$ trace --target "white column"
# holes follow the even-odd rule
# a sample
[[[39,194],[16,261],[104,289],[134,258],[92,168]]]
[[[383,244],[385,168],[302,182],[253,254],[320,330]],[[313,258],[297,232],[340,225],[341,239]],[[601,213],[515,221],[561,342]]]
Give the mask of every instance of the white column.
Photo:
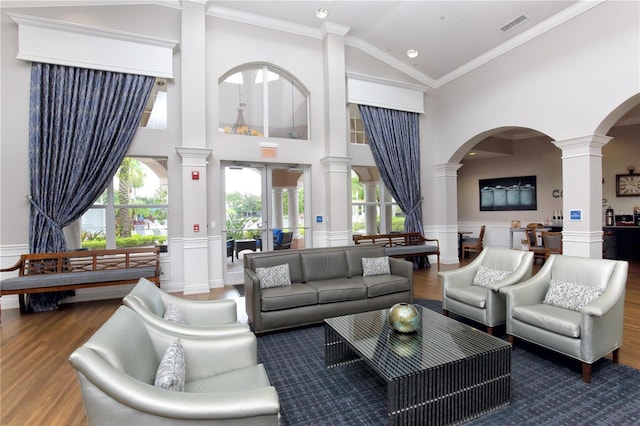
[[[207,187],[206,183],[207,159],[211,153],[211,149],[180,147],[176,147],[176,151],[182,158],[182,189],[183,213],[183,246],[184,294],[204,293],[209,292],[208,276],[209,272],[208,240],[207,235],[207,206],[206,199]]]
[[[182,158],[182,216],[183,235],[182,262],[184,282],[183,294],[205,293],[209,291],[210,274],[214,274],[210,267],[212,260],[209,255],[207,195],[207,160],[212,150],[206,148],[206,91],[201,89],[207,85],[205,60],[206,56],[205,42],[206,38],[205,29],[206,5],[201,2],[183,2],[181,10],[181,42],[180,46],[181,70],[181,130],[182,146],[175,149]],[[171,268],[174,273],[177,268]],[[213,276],[210,281],[216,281]]]
[[[446,264],[459,263],[458,247],[457,188],[457,170],[463,165],[458,163],[445,163],[434,166],[436,181],[436,195],[435,200],[431,200],[427,207],[435,211],[435,222],[440,230],[436,237],[440,241],[441,263]]]
[[[350,175],[351,167],[349,158],[339,157],[325,157],[320,160],[324,167],[326,194],[325,211],[325,225],[327,228],[324,244],[327,246],[339,246],[352,244],[350,233],[351,203],[351,180]],[[323,246],[322,243],[315,240],[313,246]]]
[[[568,140],[553,142],[556,146],[562,150],[563,198],[563,254],[583,257],[596,258],[602,258],[602,148],[612,137],[597,135],[590,135]]]
[[[181,70],[182,124],[182,146],[206,148],[206,90],[202,90],[207,85],[205,60],[206,56],[205,39],[206,41],[205,27],[206,5],[202,2],[187,1],[181,2],[182,10],[182,28],[180,49],[181,57]]]
[[[283,229],[283,188],[272,188],[272,227],[274,228]]]
[[[370,235],[377,234],[377,218],[378,214],[376,205],[365,205],[365,215],[366,219],[365,226],[365,235]],[[376,194],[377,182],[362,182],[364,189],[364,201],[368,203],[371,202],[376,202]]]
[[[323,23],[323,46],[324,66],[323,70],[324,82],[325,112],[324,131],[325,137],[324,144],[326,156],[320,160],[324,168],[325,180],[325,202],[323,207],[324,211],[316,211],[313,216],[324,216],[324,223],[314,226],[314,246],[337,246],[351,244],[350,227],[351,223],[350,158],[346,157],[348,150],[348,124],[345,118],[347,113],[346,97],[346,81],[345,36],[350,28],[327,22]]]
[[[289,231],[293,232],[294,238],[296,238],[299,224],[299,216],[298,205],[299,201],[298,196],[298,187],[287,187],[288,201],[288,223]]]

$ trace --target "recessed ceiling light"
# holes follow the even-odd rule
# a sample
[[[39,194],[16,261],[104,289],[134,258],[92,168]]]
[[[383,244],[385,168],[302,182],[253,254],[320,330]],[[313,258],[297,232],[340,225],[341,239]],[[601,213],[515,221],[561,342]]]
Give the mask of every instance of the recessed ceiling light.
[[[315,10],[315,16],[320,19],[324,19],[329,15],[329,11],[327,9],[321,8],[319,8]]]
[[[477,153],[472,151],[468,153],[469,156],[473,156],[477,155]]]
[[[413,49],[409,49],[406,54],[410,58],[416,58],[419,54],[419,52],[417,50]]]

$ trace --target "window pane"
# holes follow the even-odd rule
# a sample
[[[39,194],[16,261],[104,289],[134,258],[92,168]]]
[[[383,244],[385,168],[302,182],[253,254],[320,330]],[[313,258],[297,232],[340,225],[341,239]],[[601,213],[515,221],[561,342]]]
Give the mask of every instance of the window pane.
[[[129,247],[147,246],[166,243],[167,237],[167,208],[149,207],[142,207],[130,208],[122,207],[116,209],[116,228],[120,230],[119,236],[116,240],[116,247],[120,248]],[[124,229],[128,227],[128,231],[125,235]]]
[[[309,136],[309,118],[308,93],[296,79],[284,71],[268,65],[248,65],[252,68],[247,68],[224,77],[219,82],[219,131],[229,134],[234,134],[308,140]]]
[[[140,124],[140,127],[143,127],[157,129],[167,129],[167,91],[166,89],[167,79],[157,78],[153,87],[142,116]]]
[[[264,132],[263,119],[263,84],[262,69],[247,69],[231,75],[219,85],[219,118],[221,130],[225,133],[259,136],[263,136]]]
[[[291,81],[283,77],[269,81],[269,136],[273,137],[308,140],[307,108],[307,99],[303,92]]]
[[[167,225],[168,187],[167,158],[125,157],[118,170],[109,188],[82,217],[82,247],[92,249],[139,246],[165,243],[167,239]]]

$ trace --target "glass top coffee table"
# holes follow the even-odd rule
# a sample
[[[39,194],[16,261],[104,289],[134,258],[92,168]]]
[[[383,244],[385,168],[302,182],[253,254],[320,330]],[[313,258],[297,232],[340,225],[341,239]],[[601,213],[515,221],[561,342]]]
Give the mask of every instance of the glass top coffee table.
[[[511,347],[509,343],[452,319],[416,305],[422,314],[422,328],[414,334],[402,334],[394,331],[388,326],[386,309],[325,319],[325,353],[327,366],[331,368],[355,362],[364,361],[386,382],[389,423],[424,425],[460,423],[469,420],[510,403]]]

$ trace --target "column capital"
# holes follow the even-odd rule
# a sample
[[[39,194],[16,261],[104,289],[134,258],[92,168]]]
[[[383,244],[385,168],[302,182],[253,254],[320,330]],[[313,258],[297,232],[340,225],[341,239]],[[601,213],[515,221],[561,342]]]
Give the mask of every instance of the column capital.
[[[330,156],[326,156],[321,159],[321,163],[324,165],[327,172],[344,172],[349,170],[351,166],[351,157]]]
[[[601,156],[602,147],[608,143],[612,138],[612,137],[601,135],[590,135],[586,136],[559,141],[553,141],[553,144],[562,150],[562,159],[579,156],[585,156],[590,155]]]
[[[457,171],[462,167],[462,163],[443,163],[441,164],[437,164],[433,166],[435,173],[435,177],[457,177]]]
[[[212,149],[207,148],[187,147],[175,147],[176,151],[182,158],[182,164],[192,166],[206,166],[206,162],[207,158],[211,155]]]

